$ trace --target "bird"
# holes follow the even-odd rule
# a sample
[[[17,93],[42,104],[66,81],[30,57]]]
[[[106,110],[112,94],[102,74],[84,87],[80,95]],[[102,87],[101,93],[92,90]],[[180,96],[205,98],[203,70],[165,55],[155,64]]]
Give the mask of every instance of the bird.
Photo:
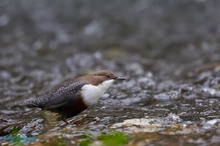
[[[34,98],[21,102],[20,101],[20,106],[25,106],[31,108],[40,108],[40,109],[49,111],[57,113],[61,116],[56,120],[62,120],[67,123],[66,119],[73,117],[77,115],[88,108],[89,107],[94,104],[97,103],[100,98],[111,85],[116,81],[121,81],[127,79],[124,77],[119,77],[117,76],[112,72],[108,70],[100,70],[100,71],[75,78],[69,80],[60,84],[44,94],[42,96]]]

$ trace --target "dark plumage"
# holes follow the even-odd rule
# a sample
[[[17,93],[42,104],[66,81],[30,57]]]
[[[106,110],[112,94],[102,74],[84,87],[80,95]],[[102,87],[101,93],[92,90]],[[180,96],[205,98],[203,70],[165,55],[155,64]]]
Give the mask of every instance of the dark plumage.
[[[124,78],[121,78],[117,77],[111,72],[107,70],[102,70],[95,73],[79,77],[63,83],[38,98],[31,99],[20,103],[21,106],[34,107],[41,108],[41,109],[50,111],[55,112],[60,114],[62,119],[64,119],[72,117],[78,114],[84,110],[89,106],[92,99],[87,94],[87,90],[91,88],[94,89],[95,93],[92,94],[96,94],[95,90],[102,93],[103,94],[106,89],[112,84],[114,80],[124,80]],[[106,81],[111,81],[112,79],[112,83],[106,83],[108,82],[104,83],[110,85],[104,88],[100,86],[100,88],[101,89],[96,89],[99,85],[103,85],[101,84]],[[90,86],[87,87],[83,85],[91,85],[91,87]],[[82,97],[84,96],[88,96],[89,97]],[[96,97],[94,98],[98,98],[100,97]],[[103,93],[101,91],[103,90]]]

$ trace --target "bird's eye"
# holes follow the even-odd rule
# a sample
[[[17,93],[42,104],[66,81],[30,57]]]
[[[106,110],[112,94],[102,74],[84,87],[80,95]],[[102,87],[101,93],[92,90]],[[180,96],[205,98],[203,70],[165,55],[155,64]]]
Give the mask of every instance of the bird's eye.
[[[110,78],[110,75],[106,74],[106,77]]]

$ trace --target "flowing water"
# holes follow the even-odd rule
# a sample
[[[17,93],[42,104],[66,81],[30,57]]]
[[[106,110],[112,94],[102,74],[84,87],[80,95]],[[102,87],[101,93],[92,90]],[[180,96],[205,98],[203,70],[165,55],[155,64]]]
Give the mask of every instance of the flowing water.
[[[192,1],[156,0],[120,1],[114,0],[107,2],[97,0],[92,2],[79,0],[75,1],[43,0],[35,1],[22,0],[18,1],[0,1],[0,140],[2,145],[36,143],[43,143],[48,140],[52,142],[54,137],[62,137],[68,146],[77,144],[79,137],[88,133],[95,137],[101,132],[105,132],[111,130],[122,131],[130,136],[129,145],[220,145],[220,45],[219,41],[220,33],[220,5],[219,1],[208,1],[198,0]],[[30,98],[37,97],[41,95],[63,81],[74,77],[102,69],[108,69],[120,76],[124,76],[129,79],[121,83],[115,83],[103,96],[98,103],[74,118],[69,119],[70,124],[66,125],[61,121],[56,121],[56,115],[49,112],[17,106],[17,103]]]

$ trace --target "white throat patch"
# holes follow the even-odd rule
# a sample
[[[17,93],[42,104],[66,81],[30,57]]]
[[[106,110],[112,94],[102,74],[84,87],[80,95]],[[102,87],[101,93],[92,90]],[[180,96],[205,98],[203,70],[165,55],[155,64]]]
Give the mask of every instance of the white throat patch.
[[[113,80],[109,80],[105,81],[97,86],[96,86],[89,84],[84,85],[82,88],[81,95],[82,93],[84,103],[88,106],[90,106],[96,103],[97,103],[97,102],[107,89],[113,84],[114,80],[112,79]]]

